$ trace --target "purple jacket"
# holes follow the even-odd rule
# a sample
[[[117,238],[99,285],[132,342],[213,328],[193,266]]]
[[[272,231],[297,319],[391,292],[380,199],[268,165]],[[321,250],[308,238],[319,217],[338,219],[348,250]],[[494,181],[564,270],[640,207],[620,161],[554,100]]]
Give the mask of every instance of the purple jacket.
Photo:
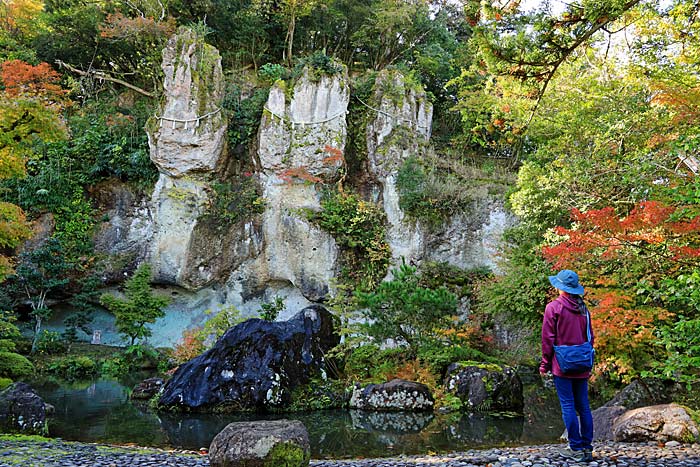
[[[555,376],[571,378],[586,378],[590,377],[590,372],[563,374],[554,355],[554,345],[576,345],[584,343],[587,339],[587,322],[586,315],[580,313],[578,309],[578,302],[572,297],[566,294],[560,296],[546,306],[542,328],[542,358],[539,371],[544,372],[551,371]],[[591,328],[591,345],[595,339]]]

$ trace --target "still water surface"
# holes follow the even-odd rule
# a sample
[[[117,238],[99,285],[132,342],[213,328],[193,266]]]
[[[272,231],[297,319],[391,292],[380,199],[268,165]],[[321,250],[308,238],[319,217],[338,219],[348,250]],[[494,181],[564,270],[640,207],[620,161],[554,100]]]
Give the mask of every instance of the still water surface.
[[[479,414],[385,413],[336,410],[268,415],[254,414],[238,414],[234,415],[151,413],[132,404],[128,397],[129,389],[115,380],[99,380],[79,383],[35,383],[34,387],[44,400],[56,406],[56,413],[49,423],[50,435],[68,440],[161,447],[170,447],[195,450],[209,445],[214,436],[229,423],[237,421],[286,418],[300,420],[308,428],[313,458],[377,457],[404,454],[456,451],[472,448],[556,442],[563,429],[555,399],[530,395],[524,416],[500,417]]]

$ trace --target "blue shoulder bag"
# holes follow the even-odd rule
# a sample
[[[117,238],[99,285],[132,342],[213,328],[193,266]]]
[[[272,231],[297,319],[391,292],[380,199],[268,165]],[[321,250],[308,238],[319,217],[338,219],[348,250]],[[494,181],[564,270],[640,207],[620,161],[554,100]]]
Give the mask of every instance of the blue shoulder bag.
[[[587,326],[587,341],[582,344],[576,345],[562,345],[554,346],[555,355],[560,368],[563,373],[582,373],[591,370],[593,367],[595,351],[591,343],[590,319],[588,310],[586,310]]]

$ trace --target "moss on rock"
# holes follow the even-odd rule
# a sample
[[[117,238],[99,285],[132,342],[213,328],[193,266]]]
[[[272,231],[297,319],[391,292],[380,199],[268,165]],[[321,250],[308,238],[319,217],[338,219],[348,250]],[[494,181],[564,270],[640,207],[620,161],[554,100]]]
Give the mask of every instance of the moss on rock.
[[[294,442],[283,442],[281,443],[277,443],[268,453],[263,462],[263,467],[301,467],[309,465],[310,456],[310,452]]]

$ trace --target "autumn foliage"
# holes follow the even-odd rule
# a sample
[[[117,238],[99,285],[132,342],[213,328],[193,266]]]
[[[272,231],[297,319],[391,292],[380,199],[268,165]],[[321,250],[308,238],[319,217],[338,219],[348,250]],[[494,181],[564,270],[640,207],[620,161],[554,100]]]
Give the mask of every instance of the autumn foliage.
[[[11,98],[23,97],[24,98],[37,98],[43,100],[47,104],[65,104],[67,91],[61,88],[60,83],[60,75],[47,63],[41,63],[35,66],[24,62],[20,60],[13,60],[2,63],[0,67],[0,76],[4,85],[4,91],[5,95]]]
[[[647,201],[638,204],[627,216],[618,216],[612,207],[584,212],[574,209],[571,215],[573,223],[572,228],[556,227],[554,231],[561,241],[543,249],[543,254],[555,269],[573,269],[578,271],[587,290],[587,298],[592,304],[591,310],[593,325],[597,332],[597,344],[601,357],[598,370],[613,372],[623,377],[639,366],[653,350],[656,327],[673,319],[673,315],[663,301],[648,295],[646,291],[667,278],[676,276],[682,271],[700,267],[700,215],[684,207],[672,206],[656,201]]]

